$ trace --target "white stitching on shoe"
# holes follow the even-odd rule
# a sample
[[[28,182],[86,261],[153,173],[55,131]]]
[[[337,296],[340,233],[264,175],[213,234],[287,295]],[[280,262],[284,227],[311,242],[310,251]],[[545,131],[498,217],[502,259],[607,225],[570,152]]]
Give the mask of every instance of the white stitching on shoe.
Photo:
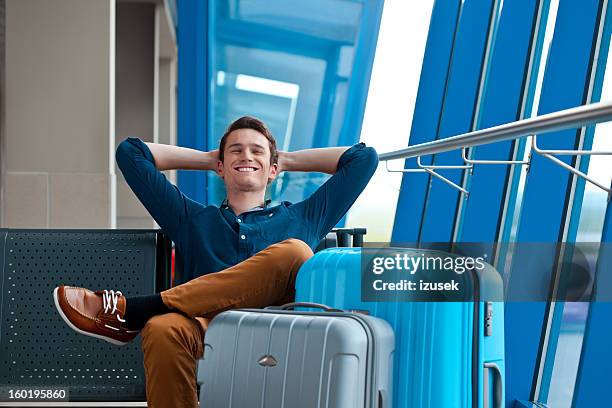
[[[112,310],[109,314],[114,314],[117,309],[119,297],[123,295],[121,291],[108,290],[104,290],[103,297],[103,305],[105,313],[109,313],[109,309],[110,309],[112,304]],[[117,313],[116,317],[120,322],[125,323],[125,320],[120,317],[119,313]]]

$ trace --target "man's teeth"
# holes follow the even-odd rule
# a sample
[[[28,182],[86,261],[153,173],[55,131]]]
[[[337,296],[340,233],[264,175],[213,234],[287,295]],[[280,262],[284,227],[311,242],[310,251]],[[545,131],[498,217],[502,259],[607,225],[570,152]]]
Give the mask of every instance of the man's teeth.
[[[254,171],[257,169],[250,167],[244,167],[240,168],[237,168],[238,171],[243,172],[247,172]]]

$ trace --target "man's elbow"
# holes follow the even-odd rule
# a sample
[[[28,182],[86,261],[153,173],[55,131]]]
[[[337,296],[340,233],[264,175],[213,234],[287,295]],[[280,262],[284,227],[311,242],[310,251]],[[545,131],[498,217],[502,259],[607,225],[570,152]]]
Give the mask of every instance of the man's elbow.
[[[366,157],[368,165],[368,172],[370,176],[374,174],[378,165],[379,161],[379,157],[377,151],[372,147],[369,146],[364,149],[364,153]]]
[[[115,159],[117,164],[119,168],[123,170],[130,161],[133,161],[134,156],[138,153],[138,148],[133,141],[138,139],[129,137],[120,142],[116,149],[115,155]]]
[[[117,147],[115,153],[115,159],[117,164],[121,167],[121,165],[129,155],[129,152],[130,148],[129,143],[127,139],[124,139]]]

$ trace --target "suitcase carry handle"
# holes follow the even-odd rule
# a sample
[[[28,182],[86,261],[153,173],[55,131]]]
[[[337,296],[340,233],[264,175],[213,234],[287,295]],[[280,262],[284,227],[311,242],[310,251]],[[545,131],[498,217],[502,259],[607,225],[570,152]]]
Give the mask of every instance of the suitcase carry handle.
[[[499,367],[496,363],[489,362],[484,364],[485,369],[492,369],[494,373],[495,377],[495,386],[494,390],[495,408],[502,408],[503,406],[502,396],[503,392],[503,380],[501,371]],[[485,382],[483,403],[484,401],[484,408],[489,408],[489,404],[488,387],[487,383]],[[485,375],[485,380],[487,377]]]
[[[291,302],[293,303],[288,303],[281,306],[269,306],[264,309],[279,310],[291,310],[297,307],[315,308],[322,309],[327,312],[344,312],[343,310],[329,307],[329,306],[322,304],[306,302]]]

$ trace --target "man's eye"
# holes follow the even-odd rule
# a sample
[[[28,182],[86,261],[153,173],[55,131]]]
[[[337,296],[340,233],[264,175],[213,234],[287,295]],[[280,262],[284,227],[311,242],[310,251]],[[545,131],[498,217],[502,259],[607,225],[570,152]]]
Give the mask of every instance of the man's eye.
[[[262,154],[263,154],[263,151],[259,150],[255,150],[254,153],[255,154],[259,154],[257,155]]]

